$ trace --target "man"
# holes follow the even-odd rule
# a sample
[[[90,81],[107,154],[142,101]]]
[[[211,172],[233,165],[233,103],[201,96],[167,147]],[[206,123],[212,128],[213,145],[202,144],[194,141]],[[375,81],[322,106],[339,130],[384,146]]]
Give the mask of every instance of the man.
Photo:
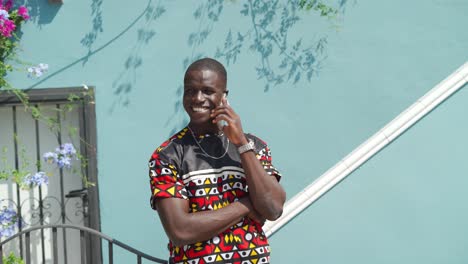
[[[265,219],[274,220],[281,215],[286,193],[278,182],[281,176],[271,163],[270,151],[265,142],[250,134],[244,134],[240,119],[226,100],[228,92],[226,88],[227,77],[225,68],[216,60],[206,58],[194,62],[187,69],[184,79],[183,107],[191,119],[188,125],[155,150],[149,162],[149,171],[151,190],[151,205],[158,213],[164,228],[169,238],[170,263],[269,263],[270,249],[262,228]]]

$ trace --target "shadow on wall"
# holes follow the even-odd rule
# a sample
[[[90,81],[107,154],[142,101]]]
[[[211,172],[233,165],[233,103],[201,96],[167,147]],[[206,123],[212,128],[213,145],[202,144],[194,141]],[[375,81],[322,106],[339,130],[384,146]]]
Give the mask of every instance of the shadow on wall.
[[[289,33],[300,19],[302,15],[311,15],[299,7],[298,1],[293,0],[281,1],[250,0],[245,2],[240,13],[248,22],[249,26],[244,31],[237,31],[229,30],[225,38],[224,46],[217,48],[215,54],[197,53],[197,48],[201,46],[211,33],[223,10],[224,0],[216,0],[206,4],[200,4],[193,14],[194,19],[199,23],[199,30],[188,35],[188,44],[192,49],[192,55],[183,60],[183,71],[187,68],[190,63],[197,59],[211,55],[220,60],[225,62],[227,66],[236,63],[238,55],[242,52],[253,52],[258,57],[257,64],[253,66],[257,74],[257,79],[265,81],[264,90],[266,92],[275,87],[284,84],[295,85],[303,79],[310,82],[313,76],[317,76],[321,67],[321,63],[326,57],[327,36],[323,36],[313,41],[304,41],[303,38],[292,39]],[[175,95],[174,112],[166,122],[166,126],[173,125],[170,136],[189,123],[183,109],[181,99],[183,91],[182,84],[177,90]],[[344,13],[344,9],[348,0],[339,0],[336,9],[338,13]],[[313,32],[308,32],[310,36]],[[179,117],[183,115],[183,120]]]
[[[102,0],[92,0],[91,7],[92,27],[91,31],[84,36],[81,41],[81,44],[87,48],[88,50],[88,56],[92,51],[92,47],[99,34],[103,32],[103,23],[101,7],[102,3]],[[87,63],[89,56],[84,60],[83,61],[83,66]]]
[[[15,5],[24,5],[28,8],[30,17],[30,21],[37,23],[41,27],[42,25],[51,23],[58,12],[62,5],[58,4],[50,4],[45,0],[25,0],[21,2],[23,3],[18,3],[21,1],[16,1]]]
[[[184,59],[182,65],[182,71],[184,72],[191,62],[210,55],[198,51],[199,47],[201,47],[211,33],[223,10],[223,5],[225,0],[213,0],[208,2],[203,2],[197,7],[193,13],[193,17],[198,23],[198,30],[189,34],[187,41],[188,46],[191,48],[191,54]],[[182,105],[183,84],[181,84],[177,89],[175,95],[174,111],[172,115],[169,116],[165,124],[166,127],[172,125],[173,127],[169,134],[172,135],[181,129],[188,123],[188,120]]]
[[[87,54],[63,67],[54,72],[49,73],[48,75],[32,85],[25,90],[29,90],[38,86],[44,82],[54,77],[64,71],[81,62],[85,63],[87,61],[93,56],[108,46],[121,37],[126,33],[140,21],[147,13],[150,7],[151,1],[152,0],[148,0],[148,4],[142,12],[142,13],[138,14],[136,18],[118,34],[114,37],[101,46],[93,50],[91,49],[95,39],[91,42],[86,42],[91,44],[87,44],[89,48]],[[102,25],[102,20],[101,19],[99,26],[100,29]],[[90,33],[87,33],[83,39],[85,39]],[[93,26],[91,35],[95,27]],[[101,8],[98,5],[97,8]],[[101,0],[96,0],[99,1]],[[83,40],[82,43],[83,45]]]
[[[240,13],[250,21],[250,27],[245,30],[234,33],[230,30],[226,37],[224,47],[217,49],[215,57],[224,59],[228,65],[236,62],[237,56],[246,48],[254,51],[258,58],[258,63],[255,67],[258,79],[263,79],[265,82],[264,91],[267,92],[273,87],[288,82],[295,84],[299,82],[305,75],[309,82],[313,75],[317,73],[320,67],[320,62],[323,58],[325,46],[327,42],[326,37],[319,38],[315,43],[311,43],[304,45],[302,37],[292,42],[288,36],[289,32],[300,19],[298,12],[299,7],[296,1],[288,1],[284,4],[280,4],[279,0],[275,1],[271,1],[251,0],[244,4]],[[279,24],[274,22],[279,20]]]
[[[130,49],[130,54],[126,59],[122,70],[113,82],[112,86],[113,90],[113,93],[116,97],[109,111],[111,114],[117,106],[122,106],[127,107],[130,103],[130,94],[135,86],[137,79],[136,77],[138,68],[142,66],[143,62],[142,53],[156,34],[155,28],[154,24],[167,10],[162,6],[160,2],[156,5],[150,1],[144,15],[146,21],[137,29],[137,36],[133,45]]]

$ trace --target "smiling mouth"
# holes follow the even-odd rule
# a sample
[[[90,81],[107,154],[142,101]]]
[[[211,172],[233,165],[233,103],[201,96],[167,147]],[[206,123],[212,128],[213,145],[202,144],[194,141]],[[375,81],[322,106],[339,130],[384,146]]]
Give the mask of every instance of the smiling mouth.
[[[198,113],[208,112],[211,109],[208,107],[192,107],[192,111]]]

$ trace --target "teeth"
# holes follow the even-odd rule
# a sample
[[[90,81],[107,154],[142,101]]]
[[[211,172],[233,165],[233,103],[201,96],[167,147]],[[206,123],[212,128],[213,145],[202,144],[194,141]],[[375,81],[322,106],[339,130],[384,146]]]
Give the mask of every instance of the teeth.
[[[201,107],[192,107],[193,111],[196,112],[201,112],[208,111],[209,108]]]

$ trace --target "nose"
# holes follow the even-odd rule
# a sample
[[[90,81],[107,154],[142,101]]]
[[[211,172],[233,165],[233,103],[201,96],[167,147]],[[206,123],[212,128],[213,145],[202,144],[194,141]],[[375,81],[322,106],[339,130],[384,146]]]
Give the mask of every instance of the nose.
[[[198,102],[200,102],[204,100],[204,97],[202,91],[198,90],[199,91],[196,91],[192,97],[192,100]]]

